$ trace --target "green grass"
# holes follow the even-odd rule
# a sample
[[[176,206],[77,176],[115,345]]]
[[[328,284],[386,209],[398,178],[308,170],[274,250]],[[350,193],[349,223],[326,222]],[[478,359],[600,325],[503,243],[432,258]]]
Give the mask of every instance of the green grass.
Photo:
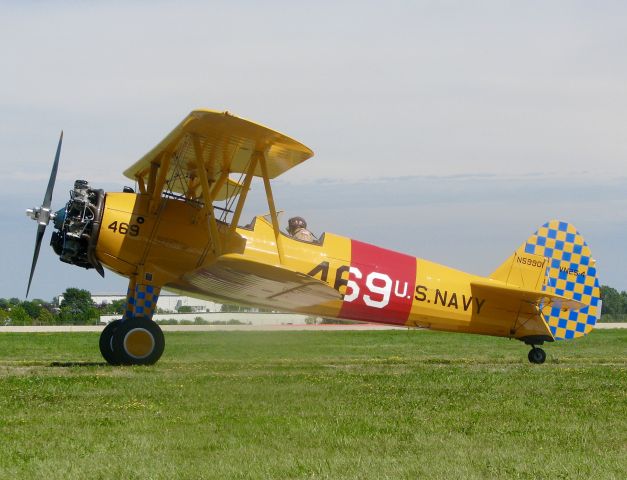
[[[549,357],[543,366],[527,364],[527,348],[518,342],[488,337],[417,331],[337,332],[245,332],[167,333],[165,355],[155,367],[109,367],[102,364],[97,348],[98,334],[0,334],[0,478],[66,479],[287,478],[369,479],[436,478],[450,479],[482,478],[624,478],[627,470],[627,330],[597,331],[584,339],[545,346]]]

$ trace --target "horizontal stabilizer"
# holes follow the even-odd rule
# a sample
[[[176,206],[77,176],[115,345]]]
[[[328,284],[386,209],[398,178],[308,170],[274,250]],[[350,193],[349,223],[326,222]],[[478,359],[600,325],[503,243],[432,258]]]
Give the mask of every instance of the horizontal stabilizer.
[[[558,308],[562,310],[578,310],[586,306],[585,304],[562,296],[543,291],[528,289],[491,280],[476,280],[471,283],[471,288],[485,289],[493,292],[499,295],[511,296],[519,299],[525,302],[537,305],[541,309],[549,306],[553,308]]]

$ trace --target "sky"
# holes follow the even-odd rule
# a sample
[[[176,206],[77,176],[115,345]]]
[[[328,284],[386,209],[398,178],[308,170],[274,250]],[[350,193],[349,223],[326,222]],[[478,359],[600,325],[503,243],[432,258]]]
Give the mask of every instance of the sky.
[[[304,215],[315,233],[330,231],[483,275],[489,274],[542,224],[554,218],[572,222],[585,237],[597,261],[601,282],[627,291],[627,134],[627,28],[627,3],[618,1],[472,1],[340,1],[295,2],[269,1],[136,2],[4,2],[0,25],[0,144],[1,148],[0,239],[0,296],[24,298],[37,226],[23,212],[42,201],[60,130],[64,129],[64,143],[52,207],[62,208],[75,178],[85,178],[98,188],[115,191],[130,183],[121,172],[146,153],[195,107],[225,110],[279,130],[313,148],[315,157],[280,177],[274,185],[277,206],[287,216]],[[109,271],[103,281],[96,273],[60,263],[48,244],[52,227],[48,227],[30,296],[49,300],[69,287],[87,288],[95,293],[125,292],[126,281]],[[268,211],[255,186],[247,210],[251,215]]]

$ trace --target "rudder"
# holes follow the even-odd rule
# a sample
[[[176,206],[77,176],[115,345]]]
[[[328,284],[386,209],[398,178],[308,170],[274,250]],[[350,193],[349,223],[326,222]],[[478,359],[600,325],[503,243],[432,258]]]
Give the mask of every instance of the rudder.
[[[574,226],[566,222],[552,220],[541,227],[521,247],[525,253],[547,258],[546,276],[541,290],[580,302],[587,305],[579,310],[563,310],[556,306],[552,307],[548,306],[542,309],[543,316],[556,340],[572,339],[586,335],[593,329],[600,313],[600,291],[595,260],[592,258],[590,248]]]

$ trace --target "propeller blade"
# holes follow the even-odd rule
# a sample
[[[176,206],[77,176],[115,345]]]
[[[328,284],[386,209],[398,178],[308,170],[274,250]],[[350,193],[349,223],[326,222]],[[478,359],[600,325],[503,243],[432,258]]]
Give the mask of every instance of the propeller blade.
[[[96,270],[101,276],[103,278],[105,278],[105,274],[104,269],[100,263],[101,262],[97,262],[94,266]]]
[[[28,298],[29,291],[30,289],[33,276],[38,258],[41,245],[44,234],[45,233],[46,225],[38,225],[35,248],[32,262],[29,280],[26,294],[26,298]]]
[[[26,210],[30,217],[39,222],[37,230],[36,241],[26,295],[28,297],[29,292],[37,262],[43,237],[48,223],[51,217],[50,209],[53,191],[56,180],[57,173],[63,137],[63,130],[61,132],[48,184],[45,194],[42,206],[39,208]]]
[[[53,191],[56,179],[59,160],[63,137],[63,131],[61,131],[57,149],[48,185],[43,202],[42,207],[49,209],[51,205]]]

